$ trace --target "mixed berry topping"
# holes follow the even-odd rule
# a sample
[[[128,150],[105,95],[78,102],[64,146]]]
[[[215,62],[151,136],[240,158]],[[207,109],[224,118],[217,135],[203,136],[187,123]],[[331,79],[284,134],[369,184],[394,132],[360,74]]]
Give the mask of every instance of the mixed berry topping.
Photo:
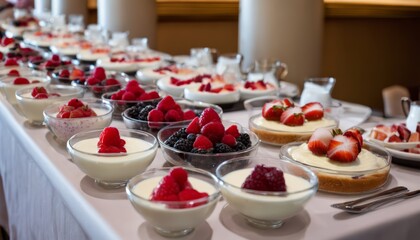
[[[261,191],[267,191],[286,192],[286,186],[283,172],[275,167],[267,167],[263,165],[257,165],[246,179],[244,183],[242,184],[242,188],[247,189]]]
[[[159,93],[153,90],[148,92],[142,88],[136,80],[131,80],[127,83],[126,87],[111,95],[110,99],[114,100],[135,101],[145,101],[160,98]]]
[[[212,81],[212,76],[209,74],[203,74],[187,79],[180,79],[175,77],[171,77],[170,80],[170,82],[172,85],[179,86],[187,85],[193,83],[201,83],[205,80],[210,81]]]
[[[127,151],[124,147],[125,143],[126,144],[125,140],[121,139],[120,136],[119,131],[117,128],[113,127],[106,127],[101,133],[97,144],[98,148],[99,148],[98,153],[124,153]]]
[[[77,98],[72,98],[74,99],[69,100],[67,104],[61,106],[59,112],[56,117],[59,118],[80,118],[97,116],[97,115],[89,106],[85,104]]]
[[[270,88],[274,88],[274,86],[272,84],[264,82],[263,80],[259,80],[257,81],[246,81],[244,85],[245,90],[246,89],[257,90],[266,90]]]
[[[171,207],[178,208],[189,208],[194,207],[205,204],[207,201],[208,194],[204,192],[200,192],[193,188],[191,184],[188,179],[188,172],[184,169],[180,167],[174,167],[169,171],[168,175],[164,176],[159,183],[154,189],[150,198],[151,201],[190,201],[199,199],[204,198],[203,201],[193,202],[186,202],[181,205],[177,205],[176,207],[171,205]]]
[[[58,97],[61,95],[57,93],[48,93],[46,89],[43,87],[36,87],[32,89],[31,96],[36,99],[44,99],[52,97]]]

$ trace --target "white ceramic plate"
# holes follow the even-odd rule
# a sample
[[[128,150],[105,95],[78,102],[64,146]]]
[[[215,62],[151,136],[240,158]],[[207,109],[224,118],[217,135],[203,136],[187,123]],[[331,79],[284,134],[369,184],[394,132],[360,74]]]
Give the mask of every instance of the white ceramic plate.
[[[367,140],[369,141],[377,144],[390,149],[401,150],[405,149],[414,148],[418,145],[420,145],[420,142],[405,142],[401,143],[391,142],[386,142],[375,139],[369,138],[368,136]]]
[[[417,154],[405,152],[402,151],[389,148],[386,148],[390,153],[392,156],[398,158],[412,161],[419,162],[420,162],[420,154]]]

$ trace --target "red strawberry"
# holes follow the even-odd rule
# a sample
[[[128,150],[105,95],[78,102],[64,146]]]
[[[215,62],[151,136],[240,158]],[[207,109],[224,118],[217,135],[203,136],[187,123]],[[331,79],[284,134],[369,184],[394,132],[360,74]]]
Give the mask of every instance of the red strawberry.
[[[199,124],[201,128],[202,127],[208,123],[211,122],[221,122],[221,120],[219,116],[216,111],[212,108],[208,108],[204,109],[200,116],[199,120]]]
[[[84,105],[84,103],[78,99],[76,98],[72,98],[74,99],[69,100],[67,104],[69,106],[76,108],[83,107]]]
[[[198,135],[195,140],[193,144],[193,147],[199,149],[205,149],[205,150],[209,149],[213,147],[213,144],[206,136],[202,135]]]
[[[356,141],[353,137],[349,137],[342,135],[336,135],[331,141],[328,148],[327,153],[327,157],[332,160],[340,162],[350,162],[355,161],[359,152],[358,145],[359,144],[357,140]]]
[[[201,134],[202,134],[208,138],[213,142],[213,144],[220,142],[224,135],[225,131],[223,124],[220,122],[211,122],[209,123],[208,123],[201,128]]]
[[[255,82],[255,85],[256,89],[260,90],[264,90],[267,89],[267,84],[262,80],[258,80],[260,81]]]
[[[331,132],[331,130],[324,128],[319,128],[314,131],[314,132],[308,142],[308,147],[310,151],[316,155],[325,155],[327,152],[330,142],[333,138],[333,136]]]
[[[304,124],[305,119],[303,114],[301,108],[297,107],[290,107],[281,114],[280,121],[284,124],[290,126],[300,126]]]
[[[305,117],[308,121],[318,120],[324,117],[324,110],[322,105],[318,102],[311,102],[306,104],[302,107],[302,111]]]
[[[231,147],[235,147],[235,146],[237,142],[236,143],[236,138],[233,136],[229,134],[225,134],[227,135],[224,135],[221,141],[223,143]]]
[[[80,69],[74,68],[69,76],[71,80],[72,79],[76,79],[84,77],[85,75],[84,71]]]
[[[105,79],[106,79],[106,73],[104,68],[102,67],[96,67],[93,72],[93,77],[97,78],[97,80],[98,78],[100,82],[101,81]]]
[[[235,86],[232,84],[225,84],[224,89],[228,91],[235,91]]]
[[[177,104],[171,96],[166,96],[161,100],[160,100],[156,107],[156,108],[165,113],[172,109],[174,109]]]
[[[186,110],[183,114],[183,119],[186,120],[190,120],[195,118],[196,117],[196,113],[195,115],[194,111],[190,110]]]
[[[239,129],[238,131],[237,125],[232,125],[225,130],[225,134],[229,134],[236,138],[240,136]]]
[[[37,99],[44,99],[48,98],[48,94],[44,93],[40,93],[36,94],[34,98]]]
[[[390,136],[388,140],[388,142],[402,142],[402,140],[396,135],[394,134]]]
[[[407,129],[404,125],[400,124],[401,125],[398,125],[397,131],[398,131],[400,138],[403,142],[407,142],[410,137],[411,133],[409,129]]]
[[[87,106],[82,106],[84,107],[78,108],[82,110],[84,117],[88,117],[97,116],[97,115],[92,109]]]
[[[177,201],[178,199],[177,195],[180,191],[179,185],[178,185],[176,181],[172,176],[168,175],[164,177],[163,177],[158,186],[153,190],[151,200],[154,201]]]
[[[8,74],[8,76],[20,76],[20,74],[18,70],[12,69],[14,70],[10,70]]]
[[[381,140],[379,141],[384,141],[388,136],[391,132],[389,127],[385,126],[380,124],[373,128],[370,134],[370,137],[374,139]]]
[[[6,46],[15,42],[13,38],[4,37],[1,41],[1,45],[4,46]]]
[[[262,111],[262,115],[265,119],[279,121],[280,117],[285,109],[285,108],[280,100],[275,100],[264,104]]]
[[[409,140],[407,141],[410,142],[420,142],[420,133],[418,132],[413,132],[410,136]]]
[[[287,98],[283,98],[285,99],[281,100],[283,106],[287,108],[292,107],[294,107],[294,103],[291,99]]]
[[[163,112],[157,109],[155,109],[151,110],[148,114],[148,118],[147,118],[149,122],[163,122],[164,120],[164,116]]]
[[[38,94],[41,93],[47,94],[47,90],[43,87],[37,87],[33,88],[33,89],[31,93],[32,97],[34,97]]]
[[[73,118],[80,118],[84,117],[83,111],[80,109],[74,109],[76,110],[72,110],[70,113],[70,116],[68,117]]]
[[[175,167],[170,170],[169,175],[172,176],[181,188],[181,190],[184,189],[184,186],[188,179],[188,172],[184,169],[181,167]]]
[[[13,84],[15,85],[19,85],[30,84],[29,80],[25,78],[19,77],[15,79],[14,78]]]
[[[122,96],[122,100],[127,101],[135,101],[136,99],[136,97],[134,93],[130,92],[125,92]]]
[[[70,112],[59,112],[56,117],[59,118],[70,118]]]
[[[182,115],[181,117],[177,110],[172,109],[167,112],[166,111],[165,118],[164,116],[166,122],[174,122],[181,121],[182,119]]]
[[[360,152],[362,147],[363,147],[363,139],[362,134],[360,130],[354,127],[355,128],[351,128],[345,131],[344,136],[352,137],[356,140],[357,140],[359,148],[359,152]]]
[[[111,79],[106,79],[105,84],[106,86],[119,85],[120,85],[120,82],[117,80],[113,78],[109,78]]]
[[[68,78],[70,77],[70,73],[69,70],[65,69],[64,69],[60,71],[59,76],[61,78]]]
[[[98,85],[101,81],[101,80],[95,77],[89,77],[86,82],[87,84],[91,86],[96,85]]]
[[[186,129],[186,133],[190,134],[191,133],[196,134],[200,133],[201,130],[199,124],[199,118],[197,117],[195,117],[189,124]]]
[[[17,66],[19,65],[16,59],[12,58],[8,58],[8,60],[7,58],[4,64],[4,66]]]
[[[54,54],[53,56],[52,54],[51,60],[55,62],[59,62],[60,60],[60,59],[59,55]]]

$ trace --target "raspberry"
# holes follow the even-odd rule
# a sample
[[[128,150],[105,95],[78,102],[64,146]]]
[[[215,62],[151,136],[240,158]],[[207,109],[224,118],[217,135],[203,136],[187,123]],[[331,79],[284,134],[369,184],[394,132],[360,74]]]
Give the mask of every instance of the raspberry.
[[[151,199],[153,201],[167,201],[169,200],[176,201],[178,200],[178,196],[177,196],[180,191],[180,188],[176,181],[172,176],[168,175],[164,177],[163,177],[159,184],[153,191]]]
[[[43,87],[36,87],[32,89],[31,95],[32,97],[36,97],[38,94],[43,93],[46,95],[47,94],[47,90]],[[48,95],[47,96],[48,98]]]
[[[240,136],[240,134],[238,130],[237,125],[232,125],[226,129],[225,132],[227,134],[229,134],[236,138]]]
[[[194,111],[190,110],[188,110],[184,112],[183,117],[184,120],[190,120],[195,118],[196,117],[196,113],[195,115]]]
[[[173,177],[178,184],[182,186],[183,185],[187,182],[188,176],[188,172],[184,169],[180,167],[175,167],[170,170],[169,175]]]
[[[67,104],[69,106],[76,108],[82,107],[84,106],[83,102],[76,98],[72,98],[74,99],[69,100]]]
[[[195,141],[194,142],[193,147],[199,149],[209,149],[213,147],[213,143],[206,137],[203,135],[198,135]]]
[[[286,187],[283,172],[279,170],[274,167],[266,167],[263,165],[257,165],[252,172],[246,179],[242,186],[244,188],[253,190],[266,191],[286,191]]]
[[[201,133],[207,137],[214,143],[220,142],[224,135],[225,130],[223,124],[220,122],[210,122],[203,126],[201,130]]]
[[[165,117],[165,121],[168,122],[174,122],[181,121],[182,119],[178,112],[176,110],[172,109],[167,112],[166,111]]]
[[[158,103],[157,108],[158,109],[165,113],[172,109],[174,109],[177,104],[171,96],[166,96]]]
[[[88,78],[86,83],[91,86],[94,85],[98,85],[101,81],[101,80],[95,77],[90,77]]]
[[[145,90],[139,86],[137,82],[134,83],[136,84],[131,84],[126,86],[126,91],[131,92],[134,94],[135,94],[135,96],[139,97],[144,94],[145,94]]]
[[[224,135],[222,139],[222,143],[223,143],[231,147],[235,147],[237,142],[236,141],[235,137],[229,134],[225,134],[227,135]]]
[[[164,120],[164,113],[163,115],[162,111],[155,109],[154,109],[150,111],[148,115],[148,119],[146,119],[150,122],[163,122]]]
[[[65,69],[64,69],[59,73],[59,77],[62,78],[66,78],[70,77],[70,73],[69,70]]]
[[[150,91],[149,93],[148,91],[148,95],[149,99],[155,99],[160,98],[160,96],[158,92],[154,91]]]
[[[92,75],[96,78],[100,80],[99,81],[106,79],[106,73],[104,68],[100,67],[96,67],[94,70]]]
[[[219,116],[215,110],[211,108],[207,108],[203,110],[199,119],[199,123],[200,127],[202,127],[208,123],[211,122],[221,122],[221,120]]]
[[[122,96],[122,100],[127,101],[134,101],[136,100],[136,96],[131,92],[125,92]]]
[[[116,151],[115,148],[117,148],[120,150],[116,152],[127,152],[126,151],[125,147],[124,149],[125,142],[124,140],[120,138],[120,135],[118,129],[114,127],[106,127],[101,133],[97,145],[100,149],[99,152],[102,153],[115,153]]]
[[[8,76],[20,76],[20,75],[19,71],[15,70],[15,69],[11,70],[10,70],[8,74]]]
[[[120,82],[117,80],[113,78],[109,78],[111,79],[106,79],[105,84],[106,86],[119,85],[120,85]]]
[[[196,116],[188,126],[186,130],[187,133],[192,133],[196,134],[200,133],[200,129],[201,131],[199,124],[199,118],[197,117]]]
[[[15,79],[14,78],[13,84],[15,85],[19,85],[30,84],[29,80],[25,78],[19,77]]]
[[[54,54],[53,56],[52,54],[51,60],[57,62],[61,61],[60,60],[60,57],[58,55]]]

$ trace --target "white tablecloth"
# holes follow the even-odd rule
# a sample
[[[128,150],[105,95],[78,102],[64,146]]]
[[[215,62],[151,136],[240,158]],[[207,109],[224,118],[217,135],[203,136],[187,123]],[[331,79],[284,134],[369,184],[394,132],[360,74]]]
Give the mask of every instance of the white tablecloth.
[[[71,162],[64,147],[57,144],[46,127],[36,128],[29,126],[4,99],[0,96],[0,174],[2,185],[0,189],[0,225],[8,227],[11,239],[162,239],[142,217],[136,212],[129,202],[123,189],[117,190],[104,190],[98,187]],[[414,198],[362,215],[351,215],[330,207],[332,203],[353,199],[355,196],[334,195],[319,192],[307,205],[304,211],[284,224],[280,229],[264,230],[251,227],[222,200],[218,204],[212,215],[191,234],[182,239],[351,239],[417,239],[420,234],[420,211],[419,198]],[[410,189],[420,188],[420,177],[419,170],[393,164],[389,183],[384,187],[389,188],[402,184]],[[248,117],[246,112],[226,113],[224,118],[246,124]],[[258,154],[274,157],[278,157],[279,148],[261,145]],[[159,167],[165,163],[160,150],[150,167]],[[125,127],[121,121],[115,121],[111,124],[118,127]]]

